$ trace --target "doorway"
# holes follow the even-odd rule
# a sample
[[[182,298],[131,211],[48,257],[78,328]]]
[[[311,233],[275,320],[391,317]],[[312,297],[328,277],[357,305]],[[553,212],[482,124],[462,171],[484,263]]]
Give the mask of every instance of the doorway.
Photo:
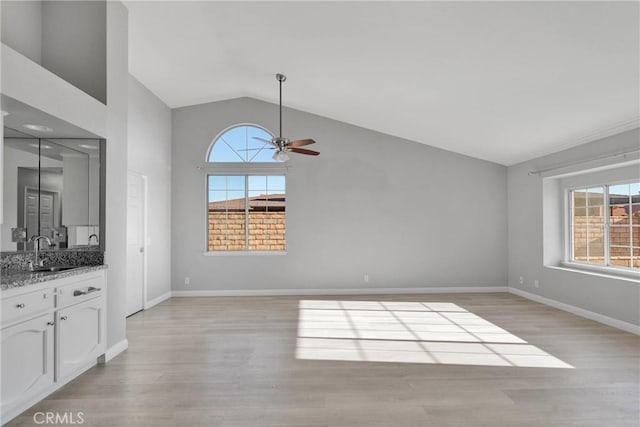
[[[146,229],[147,211],[146,207],[147,181],[146,176],[129,170],[127,185],[127,294],[126,316],[130,316],[144,309],[146,297]]]

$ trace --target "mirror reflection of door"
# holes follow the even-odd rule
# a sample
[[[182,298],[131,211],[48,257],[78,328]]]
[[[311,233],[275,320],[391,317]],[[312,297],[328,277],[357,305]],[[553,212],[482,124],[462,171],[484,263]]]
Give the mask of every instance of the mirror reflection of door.
[[[35,235],[42,235],[50,238],[53,237],[53,232],[56,225],[55,205],[56,193],[49,191],[41,190],[40,195],[40,230],[38,230],[38,190],[29,188],[26,190],[25,205],[25,215],[24,224],[26,225],[28,239]],[[33,245],[30,243],[28,249],[32,249]]]
[[[54,194],[46,191],[41,191],[40,196],[40,235],[46,236],[52,238],[53,236],[53,231],[55,223],[54,202]]]

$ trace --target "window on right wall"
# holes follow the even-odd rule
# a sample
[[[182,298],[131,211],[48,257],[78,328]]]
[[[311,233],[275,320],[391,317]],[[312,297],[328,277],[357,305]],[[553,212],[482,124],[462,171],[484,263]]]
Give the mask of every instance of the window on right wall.
[[[584,263],[593,265],[636,270],[640,270],[640,181],[606,184],[584,188],[577,188],[569,191],[570,211],[570,258],[572,262]]]

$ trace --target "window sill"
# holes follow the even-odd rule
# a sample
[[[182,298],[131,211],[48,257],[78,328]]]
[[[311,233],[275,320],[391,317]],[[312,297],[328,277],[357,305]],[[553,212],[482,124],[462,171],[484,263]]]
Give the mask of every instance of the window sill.
[[[636,282],[636,283],[640,282],[640,272],[631,270],[602,266],[597,266],[571,262],[562,262],[556,266],[552,265],[544,266],[548,268],[585,274],[628,281]]]
[[[286,251],[207,251],[202,253],[205,256],[264,256],[280,256],[288,254]]]

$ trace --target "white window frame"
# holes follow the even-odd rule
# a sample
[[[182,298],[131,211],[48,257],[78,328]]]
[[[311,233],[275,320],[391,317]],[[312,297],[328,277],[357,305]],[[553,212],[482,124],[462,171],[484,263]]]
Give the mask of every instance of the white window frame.
[[[248,249],[248,226],[245,227],[246,232],[245,239],[246,249],[241,251],[210,251],[208,244],[209,233],[208,224],[209,204],[208,200],[209,194],[209,176],[245,176],[245,203],[248,195],[248,176],[285,176],[285,194],[287,194],[286,187],[286,177],[289,167],[287,163],[279,162],[221,162],[209,161],[211,153],[216,142],[223,135],[230,130],[239,127],[247,126],[260,128],[273,137],[273,133],[265,127],[254,123],[244,122],[231,125],[220,131],[212,141],[207,150],[205,160],[205,164],[198,168],[204,172],[205,199],[204,204],[204,248],[203,255],[208,256],[242,256],[265,255],[286,255],[287,251],[252,251]],[[286,231],[285,233],[285,249],[286,247]],[[248,203],[246,203],[246,209],[248,209]],[[287,203],[285,198],[285,207]],[[246,220],[248,222],[248,214]]]
[[[208,183],[210,176],[245,176],[245,213],[248,208],[248,180],[249,176],[285,176],[285,194],[287,194],[286,186],[288,166],[278,163],[209,163],[202,168],[205,172],[205,213],[204,225],[205,233],[204,250],[203,254],[206,256],[236,256],[259,255],[286,255],[288,251],[253,251],[248,249],[248,226],[246,221],[245,224],[245,244],[247,249],[235,251],[210,251],[208,247],[208,238],[209,234],[208,223],[209,202],[208,201],[209,192]],[[285,248],[287,247],[285,232]],[[244,220],[248,221],[248,214]],[[287,202],[285,197],[285,207]]]
[[[609,186],[629,184],[639,181],[636,179],[624,179],[622,180],[610,181],[598,183],[591,183],[588,185],[581,184],[564,188],[564,222],[563,220],[565,230],[564,237],[564,259],[560,264],[566,267],[583,269],[589,271],[607,273],[611,273],[615,275],[628,276],[632,277],[636,279],[640,277],[640,269],[636,268],[619,266],[614,266],[610,264],[610,233]],[[584,261],[578,261],[574,260],[573,246],[573,209],[574,211],[572,192],[597,187],[603,187],[604,205],[604,253],[605,265],[601,265]],[[633,239],[629,243],[633,248]]]

